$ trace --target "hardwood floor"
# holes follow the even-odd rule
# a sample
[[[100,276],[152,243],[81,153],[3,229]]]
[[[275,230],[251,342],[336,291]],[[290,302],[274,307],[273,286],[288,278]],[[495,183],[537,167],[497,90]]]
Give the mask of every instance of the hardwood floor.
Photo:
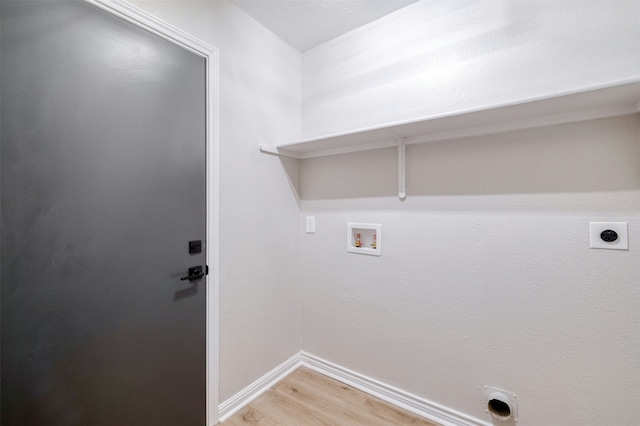
[[[401,425],[436,426],[438,425],[335,380],[301,367],[220,425],[225,426],[244,426],[248,425],[271,426],[380,426]]]

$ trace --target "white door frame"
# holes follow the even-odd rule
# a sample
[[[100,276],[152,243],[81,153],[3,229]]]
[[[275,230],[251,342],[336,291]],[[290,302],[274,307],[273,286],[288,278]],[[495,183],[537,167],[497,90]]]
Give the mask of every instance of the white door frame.
[[[209,268],[209,274],[206,278],[206,334],[207,358],[206,375],[206,418],[207,426],[213,426],[219,422],[218,364],[219,284],[219,163],[218,110],[218,79],[219,55],[217,49],[168,24],[148,13],[122,0],[83,0],[86,2],[169,41],[205,59],[206,65],[206,177],[207,181],[206,244],[207,264]]]

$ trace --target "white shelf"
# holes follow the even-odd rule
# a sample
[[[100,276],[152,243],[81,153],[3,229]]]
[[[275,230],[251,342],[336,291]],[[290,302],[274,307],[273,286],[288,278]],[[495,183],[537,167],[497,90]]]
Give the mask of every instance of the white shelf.
[[[265,153],[303,159],[361,151],[409,144],[437,142],[457,138],[500,133],[529,128],[601,118],[634,114],[640,111],[640,78],[598,87],[594,87],[506,104],[431,116],[411,121],[400,122],[284,144],[274,145],[260,145],[260,150]]]

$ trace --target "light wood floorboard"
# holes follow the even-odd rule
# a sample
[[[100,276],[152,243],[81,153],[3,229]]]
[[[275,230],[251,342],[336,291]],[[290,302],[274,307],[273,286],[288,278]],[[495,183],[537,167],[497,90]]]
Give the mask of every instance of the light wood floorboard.
[[[270,426],[383,426],[397,425],[438,426],[438,425],[335,380],[305,368],[301,367],[221,424],[221,426],[245,426],[249,425]]]

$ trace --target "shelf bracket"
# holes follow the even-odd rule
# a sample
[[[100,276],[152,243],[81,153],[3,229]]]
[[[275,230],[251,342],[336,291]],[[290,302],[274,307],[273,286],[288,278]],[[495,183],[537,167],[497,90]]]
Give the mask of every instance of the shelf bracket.
[[[402,138],[397,140],[398,154],[398,196],[400,200],[406,200],[406,143],[404,138]]]
[[[287,157],[291,158],[300,159],[300,157],[294,153],[288,152],[287,150],[281,149],[274,145],[260,144],[259,148],[262,153],[283,157]]]

